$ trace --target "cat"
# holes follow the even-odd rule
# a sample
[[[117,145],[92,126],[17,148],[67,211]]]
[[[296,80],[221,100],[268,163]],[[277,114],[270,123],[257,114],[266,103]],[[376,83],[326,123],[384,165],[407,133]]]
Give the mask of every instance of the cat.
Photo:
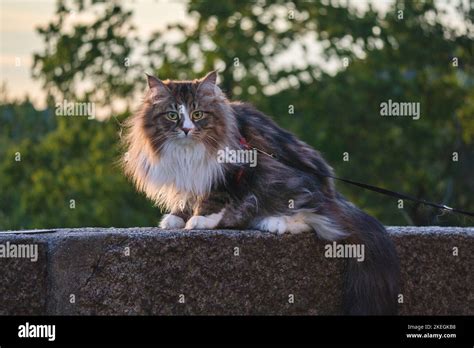
[[[230,101],[217,84],[217,72],[213,71],[202,78],[189,81],[162,80],[147,74],[149,90],[139,111],[127,119],[124,140],[126,152],[123,161],[124,172],[145,195],[169,212],[161,219],[160,228],[167,229],[254,229],[280,234],[314,231],[321,239],[349,244],[362,244],[365,248],[365,258],[362,263],[350,258],[347,264],[342,310],[345,315],[384,315],[397,313],[397,299],[399,288],[399,263],[396,251],[384,227],[379,221],[360,210],[336,191],[332,178],[333,172],[320,153],[279,126],[268,117],[247,103]],[[229,160],[224,162],[218,154],[223,151],[258,151],[256,165]]]

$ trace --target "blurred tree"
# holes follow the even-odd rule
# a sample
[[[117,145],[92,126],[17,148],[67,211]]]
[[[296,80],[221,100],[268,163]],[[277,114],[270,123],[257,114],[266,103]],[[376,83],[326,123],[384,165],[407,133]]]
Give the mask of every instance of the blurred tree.
[[[156,209],[125,180],[117,163],[120,154],[118,146],[119,132],[116,121],[122,120],[128,115],[129,110],[116,117],[114,104],[133,99],[133,92],[136,86],[137,66],[131,62],[132,46],[138,41],[134,35],[134,28],[130,23],[131,11],[125,11],[118,1],[59,1],[54,20],[45,27],[37,29],[45,43],[44,51],[34,55],[33,76],[42,80],[48,95],[48,110],[38,112],[28,101],[12,103],[3,100],[0,109],[1,130],[0,137],[1,171],[0,229],[96,226],[124,226],[155,225],[159,215]],[[110,121],[101,122],[83,117],[55,117],[56,104],[64,101],[94,103],[95,108],[114,116]],[[22,157],[18,162],[17,153]]]
[[[138,41],[135,32],[135,28],[131,23],[132,12],[124,10],[118,1],[76,0],[74,1],[59,1],[57,7],[54,20],[44,27],[38,28],[38,33],[43,38],[45,45],[43,52],[34,54],[33,76],[43,81],[46,91],[57,100],[70,99],[83,99],[108,109],[110,114],[118,109],[112,106],[118,99],[122,102],[131,101],[140,71],[139,67],[132,59],[133,50]]]
[[[21,140],[14,139],[3,152],[0,163],[0,171],[2,175],[0,182],[0,229],[73,227],[88,226],[115,226],[119,227],[156,225],[158,213],[142,195],[137,194],[121,173],[118,163],[117,129],[114,123],[89,120],[85,117],[63,118],[43,117],[44,112],[35,111],[31,104],[25,103],[14,107],[6,105],[0,107],[0,119],[7,128],[15,127],[21,129],[22,135]],[[29,128],[31,120],[35,120],[36,132]],[[46,132],[41,130],[49,126],[51,119],[55,125]],[[8,120],[11,113],[15,113],[15,120]]]
[[[89,101],[108,108],[120,101],[131,102],[145,86],[141,73],[149,68],[162,78],[193,78],[213,69],[219,69],[222,88],[233,98],[251,102],[276,119],[278,123],[321,151],[341,176],[401,191],[468,210],[474,210],[472,174],[474,170],[474,44],[473,10],[464,1],[455,2],[453,8],[459,25],[446,25],[445,7],[430,1],[394,1],[386,12],[379,12],[368,3],[366,10],[343,1],[192,1],[187,4],[187,23],[174,24],[153,34],[144,44],[146,53],[139,63],[132,57],[140,44],[134,33],[130,11],[125,11],[119,1],[59,1],[55,20],[39,31],[45,42],[45,50],[34,57],[34,76],[42,80],[49,95],[49,105],[65,99]],[[0,219],[3,228],[96,225],[104,226],[149,225],[156,221],[155,209],[126,182],[114,162],[117,157],[117,128],[114,122],[98,122],[79,118],[54,120],[51,111],[38,112],[26,103],[2,106],[0,117],[7,123],[0,131],[2,199],[0,203]],[[435,224],[472,225],[472,221],[407,202],[399,209],[396,200],[342,184],[337,185],[353,201],[387,224]],[[380,117],[380,103],[390,100],[402,102],[420,102],[422,118],[413,121],[410,117]],[[23,155],[21,165],[11,159],[18,148]],[[94,19],[85,24],[80,18],[92,14]],[[70,199],[75,199],[76,209],[69,209]],[[453,161],[453,153],[458,153],[458,161]],[[342,160],[347,151],[350,161]]]
[[[369,2],[366,10],[337,1],[251,2],[228,1],[217,4],[201,1],[191,2],[188,9],[190,17],[196,24],[191,26],[171,25],[166,31],[176,31],[184,39],[176,43],[169,43],[165,32],[157,32],[148,43],[150,57],[159,76],[188,77],[214,69],[222,71],[222,85],[229,95],[251,102],[274,118],[284,127],[290,129],[323,153],[341,176],[407,192],[417,196],[474,211],[474,201],[468,199],[474,191],[473,168],[473,133],[472,93],[474,81],[473,8],[464,2],[458,2],[454,9],[462,25],[457,28],[445,25],[447,11],[428,1],[395,1],[385,14],[376,11]],[[401,210],[396,200],[341,184],[337,184],[352,200],[367,209],[387,224],[470,224],[463,218],[452,215],[440,217],[441,212],[407,202]],[[380,117],[380,103],[390,100],[404,102],[420,102],[422,119]],[[322,60],[313,57],[316,43],[323,47]],[[340,68],[336,73],[328,73],[324,66],[329,62]],[[349,154],[349,161],[342,161],[345,151]],[[453,161],[453,153],[459,153],[458,162]],[[288,112],[290,106],[294,107],[294,115]]]

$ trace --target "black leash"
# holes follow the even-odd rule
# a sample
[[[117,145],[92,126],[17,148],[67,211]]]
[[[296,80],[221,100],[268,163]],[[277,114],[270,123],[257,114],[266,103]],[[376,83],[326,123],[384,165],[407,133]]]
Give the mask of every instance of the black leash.
[[[324,175],[317,172],[317,175],[330,178],[353,185],[375,192],[392,197],[403,199],[430,206],[435,207],[435,208],[474,217],[474,213],[454,208],[444,205],[428,201],[421,199],[402,193],[385,189],[375,186],[359,182],[330,175]],[[240,143],[245,148],[253,148],[258,151],[266,155],[276,159],[277,158],[273,154],[269,154],[257,148],[250,145],[245,139],[246,138],[241,138]]]
[[[369,190],[382,194],[389,196],[408,200],[430,206],[440,209],[449,211],[469,216],[474,217],[474,213],[465,211],[440,204],[424,200],[425,199],[419,199],[415,197],[402,193],[397,192],[385,189],[375,186],[358,182],[351,180],[337,177],[329,175],[322,175],[331,178]]]
[[[397,192],[371,185],[359,182],[330,175],[325,175],[320,173],[316,173],[317,175],[330,178],[353,185],[375,192],[392,197],[403,199],[430,206],[435,207],[435,208],[474,217],[474,213],[454,208],[444,205],[428,201],[421,199],[402,193]],[[261,153],[278,160],[274,154],[270,154],[249,144],[243,136],[240,140],[241,146],[246,149],[252,148],[256,150]]]

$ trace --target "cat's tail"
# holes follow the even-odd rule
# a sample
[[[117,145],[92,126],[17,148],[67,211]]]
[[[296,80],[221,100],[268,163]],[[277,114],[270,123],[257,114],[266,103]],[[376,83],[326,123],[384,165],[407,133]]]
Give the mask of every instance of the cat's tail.
[[[345,241],[349,244],[364,245],[364,259],[361,263],[353,257],[348,260],[345,276],[345,290],[343,300],[343,311],[349,315],[392,315],[397,314],[399,287],[399,259],[393,243],[384,227],[379,221],[352,205],[345,207],[346,214],[351,217],[345,220],[345,227],[351,233]]]
[[[397,302],[399,291],[399,263],[396,250],[384,227],[379,221],[365,213],[341,197],[339,203],[340,212],[329,219],[334,222],[330,225],[325,225],[316,219],[307,220],[313,227],[319,236],[328,240],[338,240],[341,244],[352,246],[352,250],[362,250],[363,258],[348,256],[344,282],[343,311],[345,315],[393,315],[397,313]]]

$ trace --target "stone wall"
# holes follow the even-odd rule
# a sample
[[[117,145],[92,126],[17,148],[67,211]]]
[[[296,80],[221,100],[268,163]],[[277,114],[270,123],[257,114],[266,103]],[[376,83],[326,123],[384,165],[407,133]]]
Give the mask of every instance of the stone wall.
[[[0,245],[35,244],[39,250],[36,263],[24,258],[0,258],[0,314],[27,315],[57,314],[74,315],[106,314],[111,315],[188,315],[245,314],[310,315],[340,314],[342,282],[345,260],[324,258],[324,247],[327,243],[316,238],[310,233],[280,236],[256,231],[164,231],[157,228],[83,228],[34,231],[0,232]],[[438,227],[389,227],[388,231],[396,245],[401,261],[403,302],[399,306],[401,315],[457,315],[474,313],[473,273],[474,228]]]

